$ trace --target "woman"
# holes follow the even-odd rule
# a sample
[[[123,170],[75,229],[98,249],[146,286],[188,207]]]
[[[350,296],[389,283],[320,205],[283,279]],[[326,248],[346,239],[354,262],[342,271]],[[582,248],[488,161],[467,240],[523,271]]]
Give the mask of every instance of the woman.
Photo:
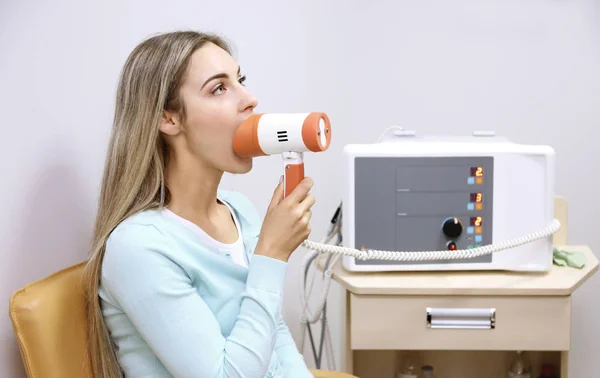
[[[310,234],[309,222],[314,198],[309,192],[313,183],[308,177],[285,199],[281,179],[262,223],[250,202],[239,193],[220,190],[218,186],[224,172],[240,174],[251,171],[252,160],[238,157],[232,150],[232,139],[237,126],[253,113],[258,101],[243,86],[244,79],[225,42],[215,35],[192,32],[175,32],[152,37],[136,47],[126,61],[118,86],[115,117],[102,184],[92,252],[85,271],[90,356],[95,376],[104,378],[123,377],[312,377],[281,316],[282,292],[287,261],[291,254]]]

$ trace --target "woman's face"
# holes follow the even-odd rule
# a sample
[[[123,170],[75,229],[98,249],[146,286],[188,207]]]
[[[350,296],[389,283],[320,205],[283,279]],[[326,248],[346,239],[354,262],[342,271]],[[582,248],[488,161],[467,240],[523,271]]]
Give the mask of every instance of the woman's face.
[[[207,164],[224,172],[237,173],[246,173],[252,169],[252,158],[240,158],[233,150],[232,143],[234,133],[241,123],[251,115],[257,105],[257,99],[242,85],[244,77],[240,76],[240,68],[231,56],[224,50],[211,42],[194,52],[190,61],[185,81],[182,86],[181,93],[186,112],[186,118],[182,125],[178,118],[170,125],[160,127],[167,134],[178,139],[173,141],[176,149],[183,149],[202,164]]]

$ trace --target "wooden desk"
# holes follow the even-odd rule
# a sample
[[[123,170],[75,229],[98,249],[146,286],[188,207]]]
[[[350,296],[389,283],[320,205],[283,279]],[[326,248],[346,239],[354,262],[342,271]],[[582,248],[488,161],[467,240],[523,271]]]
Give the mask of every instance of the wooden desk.
[[[543,363],[552,363],[559,369],[561,378],[568,378],[568,356],[571,344],[571,294],[588,278],[598,270],[598,259],[587,246],[559,245],[556,241],[566,241],[566,204],[558,197],[557,216],[564,228],[554,236],[555,244],[561,249],[582,252],[586,255],[586,266],[582,269],[555,266],[547,273],[478,272],[409,272],[349,273],[339,264],[334,268],[333,277],[346,291],[346,352],[345,371],[362,378],[395,378],[396,365],[408,350],[418,351],[422,364],[431,364],[439,376],[446,378],[506,378],[507,367],[517,350],[525,351],[532,364],[534,377],[539,376],[539,369]],[[494,328],[484,329],[441,329],[427,327],[427,308],[484,309],[495,309]]]

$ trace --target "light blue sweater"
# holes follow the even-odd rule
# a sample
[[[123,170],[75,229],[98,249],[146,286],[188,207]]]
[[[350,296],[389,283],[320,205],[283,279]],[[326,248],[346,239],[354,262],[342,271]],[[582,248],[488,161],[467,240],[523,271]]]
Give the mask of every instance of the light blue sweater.
[[[262,222],[250,201],[240,193],[220,190],[217,197],[231,206],[240,222],[245,249],[250,263],[248,268],[239,265],[203,244],[191,230],[180,223],[161,214],[160,210],[144,211],[125,220],[112,233],[107,241],[99,292],[105,321],[118,350],[118,359],[128,378],[147,377],[241,377],[250,378],[267,377],[304,378],[313,377],[300,354],[282,317],[282,293],[287,263],[278,260],[253,254]]]

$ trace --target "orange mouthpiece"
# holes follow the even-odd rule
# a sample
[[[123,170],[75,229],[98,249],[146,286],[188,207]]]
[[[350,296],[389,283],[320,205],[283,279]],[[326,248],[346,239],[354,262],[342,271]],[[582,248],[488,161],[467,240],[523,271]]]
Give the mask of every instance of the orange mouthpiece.
[[[233,149],[239,156],[249,158],[249,157],[266,156],[266,154],[260,147],[258,139],[258,125],[262,114],[254,114],[243,122],[235,133],[233,140]]]

